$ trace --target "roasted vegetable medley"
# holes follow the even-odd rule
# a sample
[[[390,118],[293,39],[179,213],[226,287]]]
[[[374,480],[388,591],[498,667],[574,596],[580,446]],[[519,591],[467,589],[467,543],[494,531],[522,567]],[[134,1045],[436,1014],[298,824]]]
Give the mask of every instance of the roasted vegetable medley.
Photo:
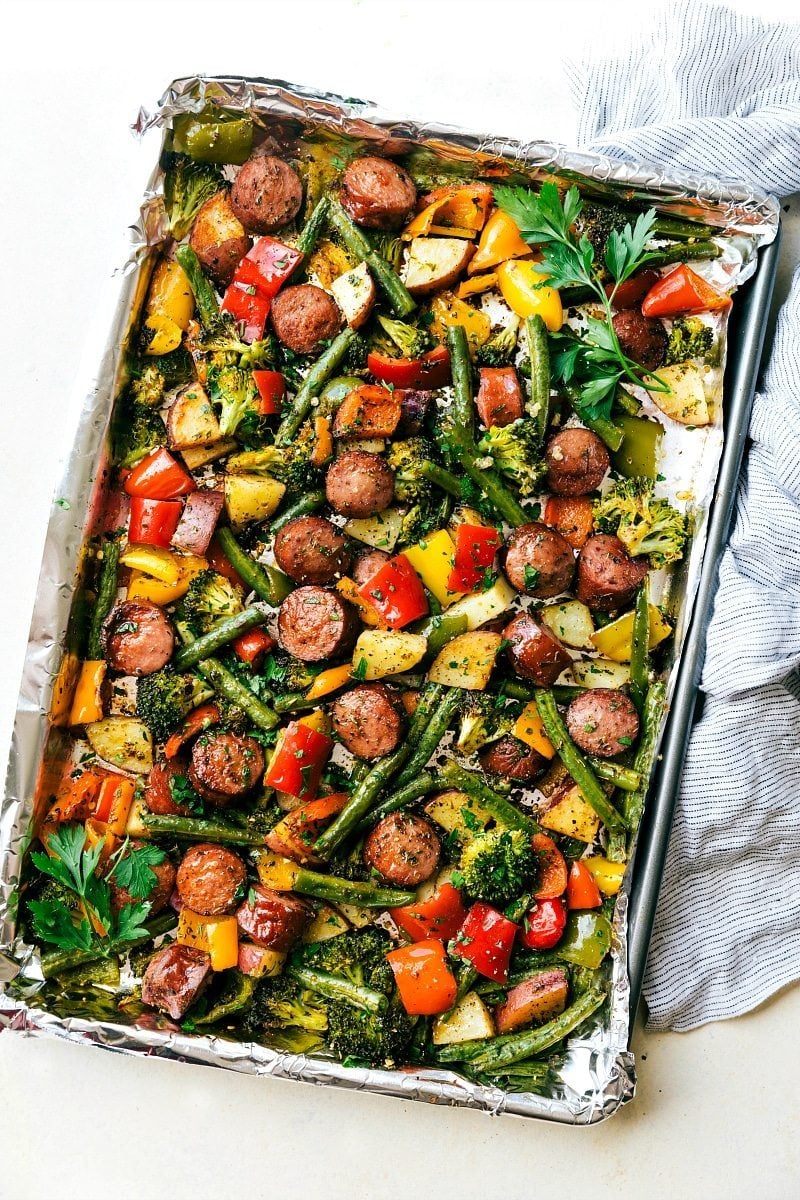
[[[586,202],[577,188],[430,174],[353,142],[309,144],[281,157],[244,116],[211,109],[177,118],[162,162],[165,236],[131,343],[111,429],[114,467],[104,519],[93,537],[81,620],[61,675],[61,723],[72,731],[72,756],[42,810],[19,901],[24,936],[41,947],[45,1001],[66,1015],[85,1013],[254,1041],[288,1052],[334,1055],[348,1065],[449,1066],[471,1079],[517,1091],[546,1090],[563,1040],[601,1010],[608,994],[613,915],[656,755],[665,699],[660,662],[672,632],[667,584],[691,537],[691,502],[662,475],[661,437],[677,424],[698,428],[717,420],[721,328],[731,299],[702,275],[725,243],[708,226],[658,213]]]

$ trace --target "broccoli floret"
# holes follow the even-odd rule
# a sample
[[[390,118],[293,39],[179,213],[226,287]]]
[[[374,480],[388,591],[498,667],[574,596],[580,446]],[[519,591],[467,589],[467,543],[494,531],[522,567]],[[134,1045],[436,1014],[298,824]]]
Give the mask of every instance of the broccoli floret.
[[[476,355],[476,362],[478,366],[495,368],[507,367],[511,362],[517,346],[519,320],[515,319],[507,326],[503,328],[479,348]]]
[[[212,400],[220,406],[220,431],[223,436],[228,437],[234,434],[246,413],[258,410],[258,392],[251,371],[241,369],[237,366],[221,366],[213,365],[208,368],[207,379],[208,389]]]
[[[210,164],[201,163],[180,154],[169,154],[161,161],[164,172],[164,202],[170,234],[178,241],[182,240],[189,231],[202,204],[224,186],[224,180],[220,171]]]
[[[215,622],[224,617],[237,615],[244,608],[242,591],[240,587],[215,570],[209,568],[201,572],[192,580],[180,606],[180,619],[187,622],[192,632],[197,636],[207,632]]]
[[[265,660],[262,674],[272,691],[280,696],[308,690],[320,669],[292,657],[284,651],[275,650]]]
[[[136,401],[130,401],[121,406],[119,415],[115,422],[112,441],[114,458],[118,466],[127,468],[132,467],[154,448],[160,445],[165,445],[167,440],[167,431],[163,420],[154,409]]]
[[[378,322],[404,358],[415,359],[419,357],[429,349],[430,339],[427,332],[409,324],[378,314]]]
[[[585,236],[593,246],[595,253],[595,262],[598,267],[602,264],[606,243],[610,234],[614,231],[622,231],[627,224],[633,225],[636,216],[615,206],[592,203],[585,203],[575,223],[575,228],[580,236]]]
[[[361,334],[357,334],[350,343],[341,364],[342,374],[349,375],[362,373],[366,370],[369,347],[366,338]]]
[[[531,496],[539,492],[547,470],[541,451],[540,439],[535,425],[527,418],[521,418],[504,427],[491,426],[478,443],[478,449],[490,457],[496,470],[513,481],[523,496]]]
[[[212,697],[213,693],[196,675],[176,673],[169,665],[160,670],[137,681],[136,702],[137,715],[148,727],[157,741],[165,741],[175,730],[190,711]]]
[[[688,535],[686,517],[675,509],[666,499],[653,497],[654,483],[643,477],[619,480],[594,506],[595,525],[603,532],[617,535],[631,556],[648,555],[653,567],[662,567],[681,559]]]
[[[302,986],[293,978],[283,975],[261,979],[258,983],[250,1006],[241,1023],[242,1033],[249,1039],[264,1039],[275,1048],[296,1053],[310,1053],[323,1048],[328,1022],[326,1007],[321,998]]]
[[[135,404],[152,408],[157,408],[163,403],[166,384],[166,380],[162,371],[155,365],[151,364],[143,368],[137,376],[131,380],[130,391]]]
[[[248,474],[269,476],[283,482],[289,494],[305,493],[318,487],[320,479],[320,469],[312,463],[311,457],[314,447],[314,433],[310,424],[306,424],[301,429],[291,445],[284,447],[269,445],[237,454],[228,460],[227,469],[232,473],[244,472]]]
[[[457,747],[467,755],[473,754],[490,742],[498,739],[511,730],[513,719],[510,714],[505,712],[500,699],[484,692],[465,692],[463,701]]]
[[[364,882],[368,881],[371,877],[370,869],[366,866],[363,856],[363,846],[364,838],[356,841],[353,845],[338,849],[328,860],[328,868],[332,876],[353,881]]]
[[[149,389],[155,395],[156,374],[161,375],[164,387],[172,387],[191,381],[195,376],[193,360],[186,346],[182,345],[168,353],[150,357],[134,357],[129,360],[129,369],[132,380],[138,380],[147,375],[150,380]],[[161,403],[163,397],[163,393],[155,403]]]
[[[240,354],[239,365],[242,369],[276,369],[279,358],[279,346],[277,338],[274,334],[268,333],[265,338],[252,343]]]
[[[324,972],[342,977],[359,986],[366,987],[389,996],[394,992],[394,976],[385,955],[392,947],[391,939],[385,931],[374,925],[369,925],[359,930],[351,930],[307,947],[301,954],[302,964]]]
[[[436,461],[437,452],[433,443],[424,437],[416,436],[405,440],[392,442],[388,452],[387,462],[395,474],[395,494],[398,499],[406,503],[416,504],[429,502],[434,492],[433,486],[424,475],[424,466]]]
[[[523,893],[534,881],[536,873],[536,858],[529,835],[521,830],[511,830],[495,828],[477,836],[466,845],[462,854],[460,867],[464,888],[472,899],[497,904],[506,904]]]
[[[371,232],[367,231],[367,237],[373,249],[393,267],[395,271],[400,271],[402,264],[404,246],[402,240],[396,233],[375,231]]]
[[[688,316],[676,318],[669,334],[666,361],[667,365],[681,363],[689,359],[697,359],[706,360],[714,342],[714,332],[711,326],[707,325],[698,317]]]

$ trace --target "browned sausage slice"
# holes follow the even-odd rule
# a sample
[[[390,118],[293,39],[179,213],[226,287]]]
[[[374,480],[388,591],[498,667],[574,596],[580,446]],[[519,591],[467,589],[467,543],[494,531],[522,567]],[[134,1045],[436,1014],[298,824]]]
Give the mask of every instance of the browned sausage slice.
[[[639,733],[639,717],[635,706],[629,697],[620,691],[609,689],[592,689],[575,698],[567,710],[567,724],[570,735],[577,745],[588,753],[606,758],[620,754],[634,743]]]
[[[415,206],[417,197],[415,185],[405,170],[392,161],[374,156],[366,156],[352,161],[345,170],[342,182],[342,205],[354,221],[368,228],[389,230],[400,227],[411,214]]]
[[[149,901],[150,907],[149,916],[153,916],[160,912],[167,906],[174,890],[176,875],[175,867],[166,856],[160,863],[151,864],[149,868],[155,876],[150,892],[145,896],[135,896],[116,882],[113,874],[109,881],[112,908],[116,913],[124,906]],[[120,861],[128,856],[131,850],[143,848],[146,843],[136,840],[132,840],[121,856]]]
[[[230,196],[232,210],[247,230],[260,234],[266,234],[279,229],[294,219],[302,205],[302,185],[299,177],[292,167],[281,159],[270,155],[256,155],[243,164],[235,179]]]
[[[622,542],[613,535],[598,534],[588,539],[580,553],[578,563],[577,598],[592,608],[602,611],[611,611],[631,603],[638,588],[647,574],[648,568],[646,560],[630,558]]]
[[[523,395],[516,370],[512,367],[481,368],[479,374],[479,387],[476,399],[476,406],[481,421],[486,428],[495,427],[504,427],[521,418],[524,413]]]
[[[339,529],[323,517],[315,516],[305,516],[289,521],[276,535],[273,550],[277,564],[290,578],[299,583],[326,586],[348,571],[351,559],[346,540]]]
[[[388,552],[378,549],[365,549],[356,555],[352,573],[353,580],[360,586],[367,583],[391,558]]]
[[[558,677],[571,663],[571,657],[562,645],[547,627],[536,622],[529,612],[521,612],[504,629],[503,636],[509,643],[509,654],[516,673],[542,687],[550,687]]]
[[[179,866],[176,880],[178,895],[189,910],[204,915],[219,915],[233,912],[247,877],[245,865],[236,853],[226,847],[209,843],[200,843],[188,849]]]
[[[516,528],[509,539],[505,559],[505,573],[510,583],[520,592],[541,599],[550,598],[568,590],[575,572],[575,559],[571,546],[561,534],[540,522],[531,522]]]
[[[364,845],[363,854],[367,866],[375,870],[387,881],[402,887],[415,887],[430,877],[437,868],[441,851],[441,842],[432,825],[426,820],[413,814],[398,812],[384,817],[368,835]]]
[[[341,315],[333,298],[321,288],[311,284],[302,284],[283,288],[273,300],[271,311],[272,324],[279,339],[294,352],[300,354],[310,354],[318,348],[321,341],[332,338],[339,330],[341,323]]]
[[[376,759],[390,753],[398,747],[403,734],[404,724],[401,705],[385,685],[378,683],[364,683],[341,694],[333,703],[330,710],[334,728],[342,743],[357,757],[367,759]]]
[[[258,944],[282,953],[288,951],[300,936],[313,917],[313,908],[296,896],[277,892],[257,884],[251,890],[251,894],[236,912],[239,929]]]
[[[203,732],[197,739],[192,748],[192,761],[189,770],[189,778],[200,795],[211,803],[224,807],[236,799],[249,793],[260,782],[265,766],[262,748],[254,738],[221,730]]]
[[[380,455],[363,451],[348,451],[338,457],[329,468],[326,477],[326,496],[331,507],[341,515],[360,518],[370,516],[382,511],[390,505],[394,497],[394,474],[386,462]]]
[[[182,1018],[210,981],[211,973],[211,959],[207,953],[198,949],[173,942],[159,951],[148,963],[142,982],[142,1003],[168,1013],[171,1018],[178,1020]]]
[[[541,772],[546,764],[546,759],[535,750],[512,736],[506,736],[493,743],[480,756],[481,764],[486,771],[516,780],[529,781]]]
[[[597,489],[609,468],[610,461],[607,449],[599,437],[591,431],[577,426],[562,430],[550,439],[546,451],[546,458],[548,469],[547,484],[550,491],[561,496],[582,496]]]
[[[309,586],[296,589],[283,601],[278,614],[278,636],[281,647],[295,657],[307,662],[318,662],[343,655],[352,649],[358,629],[358,621],[354,610],[335,591]]]
[[[185,786],[189,784],[187,763],[179,758],[156,761],[150,771],[143,793],[144,802],[152,813],[159,815],[190,815],[191,809],[189,805],[176,801],[173,780],[179,781],[176,790],[180,788],[181,780]]]
[[[664,364],[669,340],[663,323],[658,319],[645,317],[639,308],[627,308],[619,311],[613,318],[612,324],[623,352],[627,357],[649,370],[655,370]]]
[[[169,662],[174,649],[174,631],[171,621],[158,605],[145,601],[128,601],[116,606],[107,618],[102,631],[102,640],[105,656],[110,667],[115,670],[129,675],[144,676],[159,670]]]
[[[533,1023],[551,1019],[565,1010],[568,993],[568,979],[563,968],[558,967],[543,971],[510,989],[505,999],[495,1010],[496,1029],[499,1034],[508,1033]]]

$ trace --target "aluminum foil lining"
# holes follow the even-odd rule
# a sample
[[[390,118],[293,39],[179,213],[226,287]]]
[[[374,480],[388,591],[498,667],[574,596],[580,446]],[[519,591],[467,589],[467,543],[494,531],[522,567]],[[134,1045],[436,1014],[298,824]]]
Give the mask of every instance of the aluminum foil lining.
[[[155,166],[122,260],[99,310],[113,314],[110,327],[87,345],[84,370],[73,395],[75,438],[65,459],[49,522],[0,815],[0,1027],[106,1046],[119,1052],[151,1055],[430,1102],[586,1125],[608,1117],[635,1094],[634,1058],[628,1047],[632,1020],[626,964],[628,891],[621,891],[615,909],[609,1005],[590,1027],[553,1058],[557,1084],[549,1096],[509,1092],[473,1084],[451,1071],[431,1069],[380,1070],[344,1067],[331,1059],[283,1054],[254,1044],[179,1032],[140,1017],[138,1024],[60,1017],[37,1006],[42,977],[38,954],[16,935],[17,888],[39,796],[47,795],[47,778],[63,759],[66,739],[60,722],[59,697],[69,666],[69,625],[73,602],[80,583],[84,549],[102,509],[107,471],[107,432],[125,344],[143,298],[154,250],[165,236],[159,169]],[[343,98],[275,80],[193,77],[173,81],[152,114],[141,109],[133,128],[140,136],[157,127],[165,133],[175,115],[199,110],[209,99],[230,109],[249,109],[260,135],[289,153],[296,142],[319,133],[362,140],[378,152],[411,153],[456,176],[480,172],[520,180],[578,181],[592,195],[652,205],[680,216],[700,218],[726,232],[725,254],[703,272],[719,283],[740,285],[756,268],[755,250],[775,238],[779,219],[778,200],[742,182],[694,176],[653,165],[635,165],[578,152],[547,142],[521,142],[393,116],[367,102]],[[675,658],[668,671],[672,683],[702,564],[706,524],[722,447],[721,369],[716,382],[715,420],[701,441],[678,437],[665,444],[695,522],[694,544],[672,592],[663,594],[676,616]]]

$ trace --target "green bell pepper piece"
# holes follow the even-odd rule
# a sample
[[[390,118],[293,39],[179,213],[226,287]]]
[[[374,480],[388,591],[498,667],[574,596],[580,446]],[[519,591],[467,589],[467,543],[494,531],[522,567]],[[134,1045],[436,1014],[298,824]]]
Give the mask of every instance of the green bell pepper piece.
[[[243,164],[251,155],[253,139],[253,125],[248,117],[232,117],[214,106],[209,106],[202,113],[178,115],[173,124],[173,147],[175,151],[182,153],[197,161],[218,164]]]
[[[602,913],[592,911],[570,912],[564,934],[556,949],[557,957],[578,966],[596,970],[601,964],[611,947],[612,929],[610,922]]]

